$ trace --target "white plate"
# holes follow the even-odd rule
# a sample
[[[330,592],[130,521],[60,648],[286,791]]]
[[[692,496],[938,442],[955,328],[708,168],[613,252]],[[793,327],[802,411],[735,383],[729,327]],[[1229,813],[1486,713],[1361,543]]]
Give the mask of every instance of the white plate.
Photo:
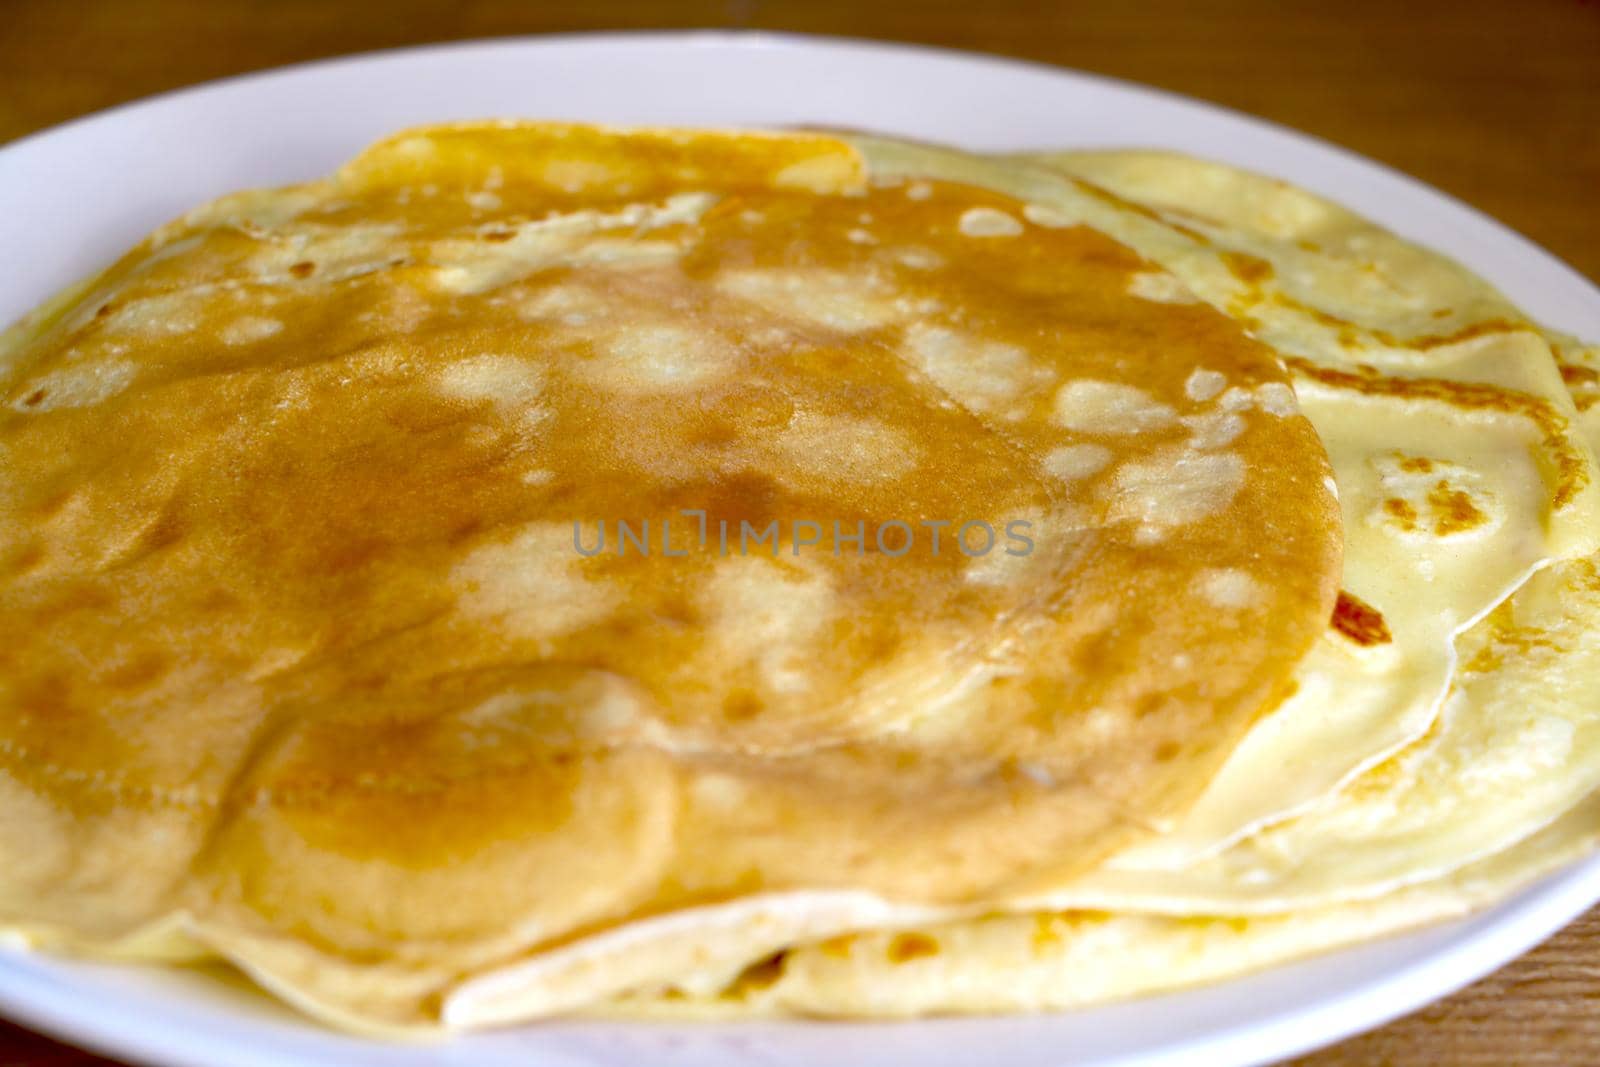
[[[1287,177],[1462,260],[1543,321],[1586,336],[1600,336],[1600,292],[1563,264],[1498,224],[1423,185],[1318,141],[1204,104],[1087,75],[964,54],[833,40],[703,33],[576,36],[428,48],[318,64],[236,79],[117,109],[29,138],[0,151],[0,241],[8,268],[0,277],[0,320],[9,320],[125,249],[156,224],[222,192],[320,176],[366,143],[400,127],[433,120],[516,115],[636,123],[749,124],[827,123],[876,129],[990,150],[1073,145],[1156,145],[1188,150]],[[0,1007],[17,1019],[77,1043],[140,1062],[181,1065],[316,1063],[408,1067],[539,1063],[545,1067],[631,1067],[644,1063],[725,1067],[735,1064],[853,1067],[879,1063],[1047,1065],[1243,1065],[1291,1055],[1385,1022],[1472,981],[1531,947],[1600,899],[1600,858],[1559,875],[1482,916],[1196,990],[1055,1016],[885,1024],[759,1024],[708,1026],[545,1024],[420,1047],[385,1046],[329,1033],[240,985],[192,973],[76,964],[12,953],[0,954]]]

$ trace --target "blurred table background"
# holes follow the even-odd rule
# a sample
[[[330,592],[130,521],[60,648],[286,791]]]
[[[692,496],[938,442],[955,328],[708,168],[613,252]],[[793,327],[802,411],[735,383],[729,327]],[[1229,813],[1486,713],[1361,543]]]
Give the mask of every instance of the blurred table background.
[[[1213,101],[1323,137],[1407,172],[1486,211],[1555,253],[1592,279],[1600,280],[1600,0],[1513,0],[1285,2],[1272,0],[1085,0],[1048,4],[963,0],[918,3],[860,0],[382,0],[0,0],[0,143],[105,107],[214,78],[321,57],[420,43],[517,34],[631,29],[736,28],[857,36],[991,52],[1112,75]],[[1427,1010],[1297,1062],[1301,1067],[1482,1065],[1490,1067],[1600,1063],[1600,914],[1597,910],[1522,960]],[[0,1066],[80,1067],[107,1062],[0,1022]]]

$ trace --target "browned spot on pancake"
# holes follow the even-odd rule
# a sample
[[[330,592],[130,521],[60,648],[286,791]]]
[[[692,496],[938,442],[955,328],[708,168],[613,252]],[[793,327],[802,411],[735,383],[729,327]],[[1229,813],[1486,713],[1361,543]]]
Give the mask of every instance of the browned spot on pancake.
[[[1238,279],[1252,285],[1258,285],[1274,277],[1274,268],[1268,260],[1251,254],[1234,251],[1225,251],[1220,254],[1220,258],[1229,271]]]
[[[162,676],[167,670],[169,665],[167,657],[159,652],[152,651],[139,656],[104,673],[100,678],[113,689],[137,691]]]
[[[486,524],[480,516],[466,516],[450,527],[444,537],[445,543],[452,545],[460,545],[472,540],[485,529]]]
[[[53,671],[38,672],[18,681],[16,688],[16,704],[30,713],[37,714],[49,714],[65,707],[69,699],[72,687],[65,672]]]
[[[116,605],[116,600],[108,591],[99,585],[80,583],[68,586],[48,603],[34,612],[31,620],[33,624],[42,626],[54,624],[74,615],[91,615],[112,610]]]
[[[26,397],[24,401],[25,405],[32,407],[36,406],[44,400],[47,395],[47,390],[40,388],[35,390]]]
[[[481,238],[487,242],[496,243],[501,243],[511,240],[515,235],[514,231],[501,229],[485,231],[481,234]]]
[[[141,546],[148,551],[155,551],[172,546],[184,538],[186,531],[186,524],[173,508],[168,507],[162,510],[158,518],[144,530],[141,539]]]
[[[1562,362],[1559,366],[1563,380],[1566,384],[1574,386],[1600,383],[1600,373],[1593,368]]]
[[[850,957],[855,939],[853,935],[839,935],[820,942],[817,946],[818,951],[823,955],[833,958],[846,959]]]
[[[728,521],[730,538],[738,539],[742,523],[749,523],[753,538],[775,519],[788,516],[784,511],[785,495],[771,478],[763,474],[751,472],[730,475],[703,489],[700,501],[707,514],[708,523],[714,524],[719,520]],[[696,507],[696,503],[689,501],[683,507]]]
[[[1419,456],[1405,456],[1399,462],[1399,467],[1402,471],[1418,473],[1427,473],[1433,470],[1434,464],[1432,460],[1427,457]]]
[[[293,264],[289,267],[290,274],[297,278],[305,279],[311,276],[315,269],[315,264],[309,261],[300,261]]]
[[[1498,670],[1502,664],[1503,660],[1499,649],[1492,644],[1488,644],[1479,650],[1462,668],[1463,672],[1475,674],[1485,674]]]
[[[114,305],[109,302],[100,306],[95,313],[95,318],[104,318],[109,316],[114,309]]]
[[[780,951],[746,967],[731,985],[724,995],[735,995],[759,991],[771,987],[782,977],[788,957],[788,951]]]
[[[889,943],[886,954],[891,963],[902,964],[917,959],[937,955],[940,950],[937,941],[926,935],[914,932],[897,934]]]
[[[1169,762],[1182,752],[1182,745],[1173,739],[1159,743],[1154,752],[1154,757],[1157,762]]]
[[[37,541],[30,541],[16,552],[9,562],[10,570],[19,575],[24,575],[38,567],[47,557],[44,549]]]
[[[1418,523],[1418,514],[1414,506],[1408,501],[1402,498],[1391,498],[1384,499],[1383,506],[1384,512],[1394,519],[1400,528],[1407,531],[1413,531],[1417,529]]]
[[[1435,319],[1441,319],[1446,318],[1452,315],[1452,310],[1448,308],[1438,308],[1431,312],[1431,317]]]
[[[1433,514],[1435,530],[1440,535],[1462,532],[1479,526],[1487,521],[1487,516],[1475,506],[1469,494],[1452,486],[1447,480],[1440,480],[1429,492],[1427,499]]]
[[[379,538],[356,536],[340,544],[329,546],[318,564],[323,575],[336,575],[346,572],[360,569],[380,558],[390,546]]]
[[[1037,954],[1049,952],[1063,944],[1074,931],[1086,925],[1102,923],[1111,917],[1111,913],[1090,909],[1075,909],[1067,911],[1038,913],[1034,919],[1034,928],[1031,939],[1033,951]]]
[[[1064,930],[1070,927],[1070,923],[1065,922],[1062,916],[1055,913],[1041,913],[1036,916],[1031,941],[1035,953],[1042,953],[1054,948],[1062,942]]]
[[[659,616],[675,624],[686,626],[694,625],[702,621],[702,615],[687,598],[681,595],[668,595],[662,599],[657,609]]]
[[[74,489],[68,488],[46,495],[35,507],[36,514],[44,518],[49,518],[57,515],[74,499]]]
[[[1486,626],[1491,632],[1491,639],[1461,668],[1464,672],[1478,674],[1499,670],[1508,657],[1527,659],[1530,654],[1547,655],[1569,650],[1569,646],[1560,636],[1545,629],[1520,624],[1509,600],[1496,607],[1481,625]],[[1584,561],[1584,565],[1591,567],[1590,574],[1594,573],[1591,565]]]
[[[1297,247],[1304,251],[1314,253],[1318,253],[1322,251],[1321,246],[1316,242],[1306,239],[1298,239],[1295,243]]]
[[[203,611],[210,612],[224,611],[237,607],[240,602],[240,598],[228,590],[220,588],[213,588],[202,595],[196,606]]]
[[[858,629],[862,649],[873,661],[886,661],[906,640],[897,622],[892,619],[876,619],[861,632],[862,628],[858,618],[840,622],[840,630],[851,629]]]
[[[1368,646],[1389,643],[1393,638],[1380,611],[1346,591],[1341,590],[1338,595],[1331,623],[1336,630],[1359,645]]]
[[[753,718],[759,714],[762,708],[762,701],[758,695],[747,689],[739,689],[728,694],[723,703],[722,712],[731,721],[745,721]]]
[[[1600,400],[1600,371],[1590,367],[1557,361],[1563,380],[1571,391],[1575,405],[1580,412],[1586,412]]]
[[[736,444],[741,438],[741,428],[731,421],[714,419],[708,419],[687,434],[690,445],[714,449],[727,447]]]
[[[1448,333],[1405,338],[1380,329],[1368,330],[1369,334],[1387,346],[1424,350],[1459,343],[1480,337],[1529,329],[1528,324],[1507,320],[1490,320],[1466,326]]]
[[[1548,401],[1530,394],[1482,384],[1430,378],[1386,377],[1372,378],[1324,366],[1303,357],[1289,356],[1284,360],[1293,373],[1326,385],[1374,396],[1390,396],[1442,403],[1471,410],[1499,411],[1527,418],[1541,430],[1543,448],[1549,455],[1553,471],[1553,507],[1557,510],[1567,507],[1590,482],[1590,471],[1582,455],[1569,436],[1570,421]]]

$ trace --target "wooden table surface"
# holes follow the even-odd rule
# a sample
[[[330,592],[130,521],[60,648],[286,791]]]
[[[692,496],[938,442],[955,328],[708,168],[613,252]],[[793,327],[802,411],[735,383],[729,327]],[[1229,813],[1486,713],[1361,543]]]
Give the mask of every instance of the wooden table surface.
[[[1026,4],[995,0],[945,0],[917,5],[863,0],[544,0],[386,0],[380,3],[273,0],[0,0],[0,142],[127,100],[213,78],[312,58],[424,42],[514,34],[652,28],[731,27],[861,36],[988,51],[1114,75],[1211,100],[1315,134],[1397,167],[1477,206],[1530,237],[1594,279],[1600,279],[1600,2],[1593,0],[1464,0],[1448,3],[1351,0],[1318,4],[1248,0]],[[1523,959],[1428,1010],[1297,1062],[1303,1065],[1573,1065],[1600,1062],[1600,914],[1599,909]],[[74,1067],[106,1061],[0,1023],[0,1065]]]

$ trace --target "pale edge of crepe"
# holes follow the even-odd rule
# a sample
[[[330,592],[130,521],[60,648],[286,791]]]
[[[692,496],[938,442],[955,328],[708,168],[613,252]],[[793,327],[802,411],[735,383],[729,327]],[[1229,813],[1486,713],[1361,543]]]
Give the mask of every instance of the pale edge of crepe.
[[[801,1016],[894,1018],[928,1015],[1062,1010],[1215,982],[1370,939],[1464,916],[1496,902],[1591,851],[1600,835],[1600,798],[1591,798],[1554,824],[1516,846],[1440,880],[1403,889],[1373,900],[1257,918],[1206,916],[1187,918],[1083,912],[988,917],[906,932],[880,931],[788,952],[777,979],[764,985],[759,971],[725,986],[721,996],[662,990],[620,997],[589,1009],[583,1014],[608,1018],[703,1020]]]
[[[1126,873],[1149,872],[1158,887],[1167,872],[1189,868],[1253,833],[1316,805],[1329,793],[1421,736],[1435,719],[1456,666],[1453,641],[1558,555],[1537,533],[1537,516],[1547,502],[1522,429],[1512,419],[1465,423],[1443,405],[1421,404],[1397,413],[1394,402],[1351,396],[1309,382],[1296,385],[1303,409],[1323,436],[1335,469],[1347,534],[1343,588],[1381,612],[1393,641],[1362,649],[1330,627],[1294,672],[1297,691],[1253,727],[1196,804],[1177,824],[1112,858],[1107,866]],[[1373,472],[1373,462],[1401,452],[1457,467],[1500,504],[1495,529],[1454,539],[1391,536],[1372,522],[1390,497]]]
[[[1418,247],[1336,205],[1281,181],[1172,153],[1116,152],[1046,153],[1017,157],[1094,183],[1180,230],[1176,239],[1118,235],[1183,279],[1197,297],[1251,321],[1258,336],[1315,367],[1396,381],[1430,376],[1513,391],[1542,405],[1591,466],[1588,444],[1571,425],[1575,412],[1544,334],[1488,283],[1431,250]],[[1517,523],[1475,541],[1473,559],[1461,558],[1461,537],[1412,556],[1371,544],[1371,500],[1354,507],[1349,495],[1371,477],[1371,449],[1340,438],[1367,425],[1369,403],[1351,389],[1315,382],[1301,369],[1295,384],[1307,413],[1325,438],[1346,505],[1346,589],[1385,613],[1404,661],[1391,664],[1385,689],[1362,687],[1361,669],[1326,663],[1352,655],[1350,648],[1330,635],[1302,665],[1300,691],[1255,727],[1183,822],[1110,861],[1119,874],[1104,890],[1160,895],[1161,878],[1139,884],[1132,873],[1181,870],[1233,841],[1318,803],[1322,798],[1420,737],[1432,724],[1454,668],[1453,638],[1483,617],[1542,565],[1600,549],[1600,518],[1591,484],[1564,508],[1543,516],[1546,541],[1535,548]],[[1501,457],[1539,458],[1542,445],[1517,438],[1533,429],[1523,415],[1493,418],[1483,413],[1429,430],[1430,456],[1483,472],[1489,426],[1501,436]],[[1456,407],[1438,399],[1382,398],[1403,410],[1407,425]],[[1267,275],[1247,280],[1241,268],[1217,269],[1218,254],[1270,265]],[[1403,338],[1465,334],[1459,342],[1413,351]],[[1453,582],[1435,581],[1440,562],[1454,562]],[[1320,675],[1333,685],[1305,684]]]

